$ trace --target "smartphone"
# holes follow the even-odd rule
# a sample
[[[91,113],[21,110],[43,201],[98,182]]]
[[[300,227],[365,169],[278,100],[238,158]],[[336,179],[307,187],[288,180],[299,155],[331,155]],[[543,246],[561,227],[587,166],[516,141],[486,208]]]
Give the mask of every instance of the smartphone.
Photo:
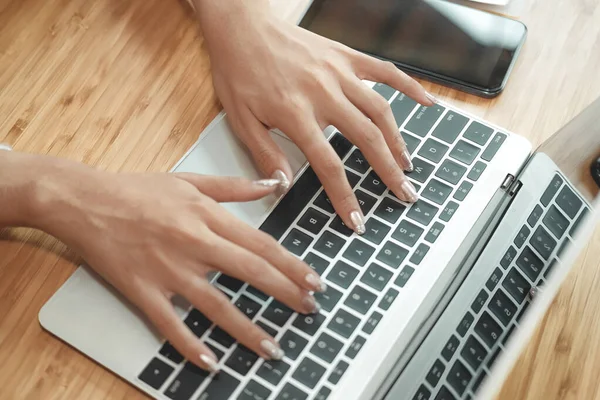
[[[441,0],[313,0],[300,22],[301,27],[375,57],[393,62],[397,66],[408,73],[473,94],[489,98],[497,96],[504,88],[527,34],[526,26],[522,22]]]

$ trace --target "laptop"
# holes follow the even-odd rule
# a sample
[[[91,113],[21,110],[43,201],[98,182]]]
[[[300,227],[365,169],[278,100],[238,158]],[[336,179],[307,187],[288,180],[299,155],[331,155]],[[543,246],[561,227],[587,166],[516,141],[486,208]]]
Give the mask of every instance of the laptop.
[[[189,328],[213,348],[222,371],[211,375],[190,363],[160,337],[143,316],[90,269],[82,265],[43,307],[38,318],[44,328],[155,399],[242,400],[456,399],[489,398],[495,394],[542,316],[597,221],[595,196],[582,190],[544,151],[531,152],[533,146],[523,138],[445,103],[426,108],[384,84],[365,82],[388,101],[413,158],[414,171],[407,174],[421,197],[414,205],[401,202],[381,182],[359,150],[331,126],[324,132],[346,169],[367,220],[365,234],[359,237],[341,223],[305,157],[282,132],[269,132],[287,155],[296,174],[288,194],[249,203],[223,205],[238,217],[275,237],[291,252],[306,261],[329,284],[327,292],[315,295],[323,309],[316,315],[298,315],[278,301],[240,281],[224,275],[215,275],[212,281],[238,305],[250,306],[252,319],[278,340],[286,354],[282,361],[265,361],[238,344],[182,299],[175,300],[174,306]],[[204,130],[199,139],[175,167],[173,171],[260,178],[248,154],[231,130],[223,112]],[[596,118],[586,111],[577,120]]]

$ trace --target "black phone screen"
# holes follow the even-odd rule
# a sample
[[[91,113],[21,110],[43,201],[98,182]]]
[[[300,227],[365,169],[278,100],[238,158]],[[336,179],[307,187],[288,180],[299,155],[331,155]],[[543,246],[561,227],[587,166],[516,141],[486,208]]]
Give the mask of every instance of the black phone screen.
[[[413,72],[491,92],[500,90],[503,86],[514,59],[526,35],[526,28],[521,22],[440,0],[314,0],[301,22],[300,26],[325,37],[332,39],[360,51],[392,62]]]

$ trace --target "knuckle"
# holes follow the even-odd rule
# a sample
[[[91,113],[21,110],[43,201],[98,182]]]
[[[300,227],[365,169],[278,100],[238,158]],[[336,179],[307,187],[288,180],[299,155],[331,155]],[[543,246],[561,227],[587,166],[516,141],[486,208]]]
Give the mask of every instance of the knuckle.
[[[219,296],[214,296],[210,302],[211,311],[216,315],[224,315],[230,311],[232,306],[229,300],[226,296],[222,295],[217,295]]]
[[[254,153],[254,158],[257,163],[261,166],[265,168],[271,165],[276,157],[275,152],[267,146],[260,146]]]
[[[393,117],[390,106],[387,101],[384,100],[381,96],[377,96],[374,100],[373,107],[373,115],[371,115],[372,119],[378,120],[382,120],[390,117],[394,118]]]
[[[373,123],[369,122],[364,124],[366,126],[362,130],[362,135],[363,141],[367,146],[371,146],[379,142],[381,138],[381,134],[379,130]]]
[[[325,157],[321,162],[321,169],[324,175],[330,177],[341,177],[344,173],[344,169],[342,164],[339,159],[330,157]]]

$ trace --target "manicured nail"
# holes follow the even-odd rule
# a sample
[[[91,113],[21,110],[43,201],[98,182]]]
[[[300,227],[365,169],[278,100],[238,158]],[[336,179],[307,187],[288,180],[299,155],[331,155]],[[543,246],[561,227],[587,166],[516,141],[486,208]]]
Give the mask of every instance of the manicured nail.
[[[436,104],[438,103],[438,99],[434,96],[428,92],[426,92],[426,98],[429,99],[432,103]]]
[[[413,203],[417,201],[418,200],[418,196],[415,188],[412,184],[412,183],[407,180],[405,180],[402,184],[401,189],[405,199],[409,202]]]
[[[268,187],[272,187],[279,186],[281,185],[281,181],[277,179],[262,179],[264,180],[260,180],[254,181],[254,184],[261,186]]]
[[[404,149],[401,155],[402,161],[404,165],[405,170],[411,173],[414,169],[414,167],[411,159],[410,154],[407,149]]]
[[[285,354],[285,352],[274,343],[267,339],[265,339],[261,341],[261,347],[264,352],[272,359],[277,360],[281,360]]]
[[[12,151],[12,147],[6,144],[0,143],[0,150]]]
[[[309,296],[304,297],[302,301],[302,303],[305,309],[308,313],[315,314],[320,313],[318,312],[322,309],[319,303],[315,300],[313,296],[307,295]]]
[[[210,356],[209,356],[205,354],[201,354],[200,356],[200,360],[207,366],[212,373],[216,373],[220,370],[216,360]]]
[[[290,186],[290,182],[284,172],[280,170],[276,170],[272,175],[271,178],[279,181],[279,185],[281,189],[286,190],[288,190]]]
[[[306,275],[305,279],[308,284],[317,292],[325,292],[327,288],[326,284],[322,281],[318,275],[311,273],[310,273]]]
[[[353,211],[350,215],[350,219],[353,225],[354,230],[357,234],[361,235],[365,233],[366,231],[365,222],[364,217],[361,212],[357,211]]]

